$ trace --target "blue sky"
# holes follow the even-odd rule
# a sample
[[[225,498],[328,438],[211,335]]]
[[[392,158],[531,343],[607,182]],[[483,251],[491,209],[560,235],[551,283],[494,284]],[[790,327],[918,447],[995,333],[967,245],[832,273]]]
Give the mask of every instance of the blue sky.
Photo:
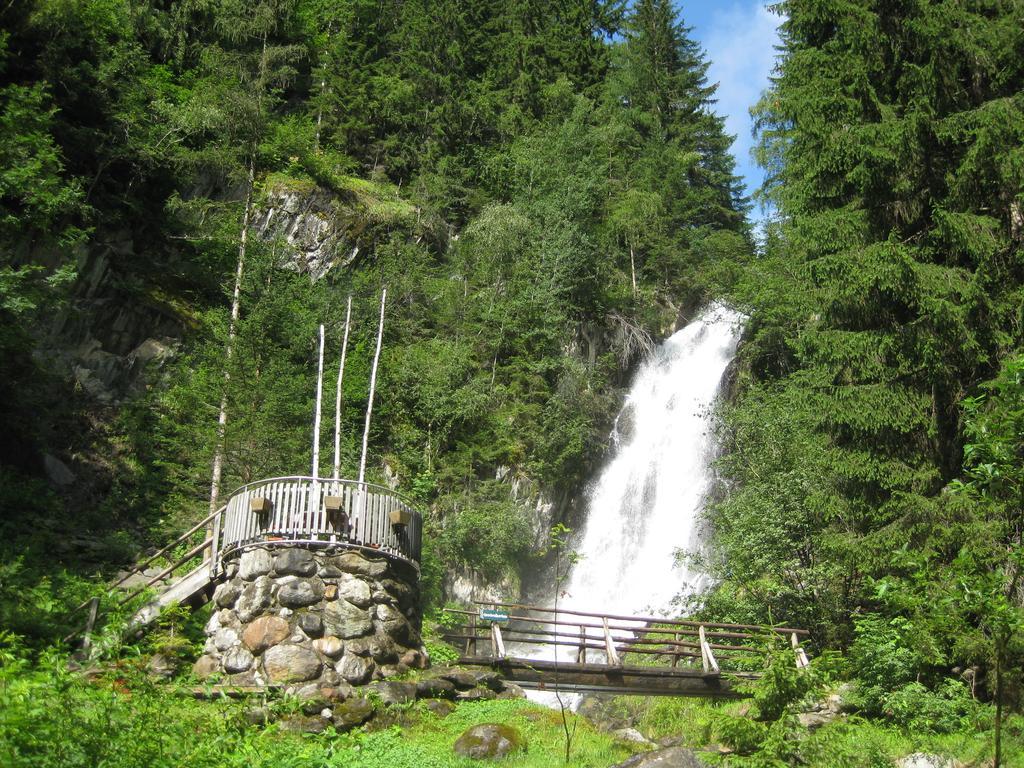
[[[690,35],[701,44],[711,62],[708,80],[719,83],[716,112],[726,118],[726,131],[737,136],[732,148],[737,164],[737,171],[746,181],[748,195],[760,186],[763,174],[750,157],[750,151],[754,144],[748,110],[757,100],[767,85],[777,52],[774,47],[778,42],[777,28],[781,18],[767,11],[763,0],[678,0],[676,5],[686,25],[694,28]],[[756,208],[751,212],[754,220],[761,219],[761,211]]]

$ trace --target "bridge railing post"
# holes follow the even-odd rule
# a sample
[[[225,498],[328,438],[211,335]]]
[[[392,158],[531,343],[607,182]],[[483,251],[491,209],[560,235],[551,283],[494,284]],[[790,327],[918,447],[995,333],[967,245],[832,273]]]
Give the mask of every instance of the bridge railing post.
[[[809,661],[805,651],[800,644],[796,632],[791,633],[791,644],[796,656],[796,665],[797,669],[802,669],[809,666]]]
[[[715,673],[719,673],[719,666],[711,648],[706,638],[705,627],[701,624],[698,631],[702,656],[703,669],[706,674]]]
[[[586,633],[584,625],[580,623],[579,630],[579,643],[577,655],[577,663],[586,664]]]
[[[476,638],[477,632],[477,622],[476,617],[474,614],[470,619],[469,633],[470,637],[467,637],[465,645],[465,652],[467,656],[477,656],[477,642]]]
[[[614,642],[609,627],[609,621],[607,617],[602,617],[605,644],[607,660],[608,665],[617,667],[622,665],[616,650]]]
[[[495,660],[504,659],[506,654],[501,632],[499,625],[496,622],[491,624],[492,648],[492,655]]]

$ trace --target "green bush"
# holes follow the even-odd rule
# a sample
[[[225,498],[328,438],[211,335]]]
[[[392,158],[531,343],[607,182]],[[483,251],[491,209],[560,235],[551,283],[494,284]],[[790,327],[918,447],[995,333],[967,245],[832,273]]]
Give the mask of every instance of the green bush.
[[[965,685],[959,681],[948,679],[940,683],[934,691],[917,682],[912,682],[882,696],[881,703],[883,714],[895,724],[903,726],[916,733],[953,733],[968,727],[978,711],[978,706]]]

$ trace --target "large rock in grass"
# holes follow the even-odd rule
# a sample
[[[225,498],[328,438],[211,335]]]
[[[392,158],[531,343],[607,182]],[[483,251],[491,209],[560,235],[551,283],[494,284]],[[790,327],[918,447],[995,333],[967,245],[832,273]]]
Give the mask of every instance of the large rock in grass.
[[[455,743],[453,749],[457,755],[473,759],[499,759],[526,749],[526,742],[516,729],[508,725],[493,723],[486,723],[473,726],[463,733]]]
[[[373,706],[366,698],[354,696],[335,706],[333,710],[333,721],[336,729],[340,732],[348,731],[366,722],[372,718],[374,713]]]
[[[921,752],[917,752],[906,756],[896,761],[897,768],[953,768],[956,764],[952,759],[943,756]]]
[[[679,746],[668,747],[636,755],[621,763],[612,768],[708,768],[708,764],[701,760],[693,750]]]

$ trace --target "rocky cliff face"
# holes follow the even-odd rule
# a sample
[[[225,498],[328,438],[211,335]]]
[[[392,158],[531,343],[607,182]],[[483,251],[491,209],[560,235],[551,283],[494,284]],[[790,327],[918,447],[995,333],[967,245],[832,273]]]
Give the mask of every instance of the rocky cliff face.
[[[315,280],[322,278],[331,268],[343,268],[351,264],[358,254],[359,246],[355,241],[360,227],[358,221],[340,207],[337,197],[323,189],[315,187],[298,189],[279,183],[270,187],[251,230],[262,240],[283,245],[284,251],[281,256],[282,266],[308,274]]]

